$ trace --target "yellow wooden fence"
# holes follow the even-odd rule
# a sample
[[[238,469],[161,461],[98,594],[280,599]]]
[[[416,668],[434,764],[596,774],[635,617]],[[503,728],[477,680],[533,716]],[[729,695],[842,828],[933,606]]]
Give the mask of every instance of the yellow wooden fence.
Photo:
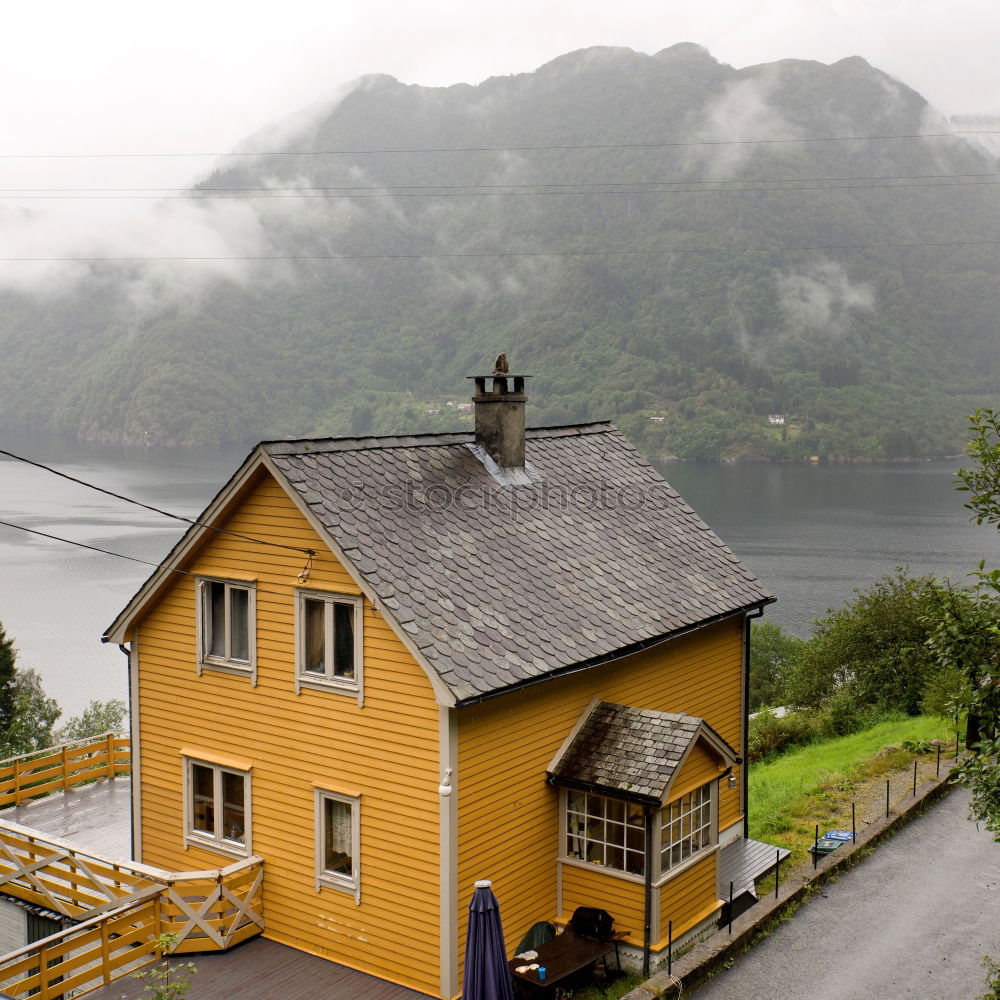
[[[159,958],[158,938],[161,931],[161,898],[157,887],[151,887],[137,898],[108,912],[50,936],[0,958],[0,995],[18,1000],[31,996],[46,1000],[71,996],[96,988],[148,965]]]
[[[108,733],[0,761],[0,808],[19,805],[30,800],[106,778],[113,778],[130,774],[131,752],[129,738]]]
[[[42,836],[36,830],[0,820],[0,891],[82,923],[0,958],[0,995],[14,997],[37,995],[43,1000],[92,989],[157,959],[156,940],[162,932],[174,936],[176,953],[223,951],[263,930],[263,859],[253,856],[217,870],[174,873],[138,863],[93,855],[64,842]],[[0,762],[0,805],[14,805],[97,780],[127,775],[130,769],[129,740],[109,735]]]

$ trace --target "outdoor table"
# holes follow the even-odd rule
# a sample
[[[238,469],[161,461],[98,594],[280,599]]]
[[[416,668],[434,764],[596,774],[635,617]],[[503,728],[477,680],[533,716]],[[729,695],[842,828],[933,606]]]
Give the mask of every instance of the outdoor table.
[[[567,930],[537,947],[537,957],[529,962],[515,957],[508,964],[513,982],[522,987],[525,993],[529,997],[547,988],[554,988],[576,973],[615,951],[615,941],[602,941],[577,935],[571,930]],[[539,979],[538,970],[519,973],[515,971],[517,967],[536,963],[547,970],[544,980]]]

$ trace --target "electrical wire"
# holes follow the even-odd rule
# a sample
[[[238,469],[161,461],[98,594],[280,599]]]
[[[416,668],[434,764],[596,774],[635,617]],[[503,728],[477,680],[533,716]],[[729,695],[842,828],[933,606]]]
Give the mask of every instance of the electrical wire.
[[[91,201],[103,200],[158,201],[177,200],[198,201],[287,199],[366,200],[394,199],[499,198],[610,194],[615,195],[686,194],[777,192],[801,192],[847,190],[907,190],[921,188],[992,187],[999,186],[995,180],[960,180],[928,183],[842,185],[838,184],[758,186],[764,182],[745,181],[742,187],[713,188],[703,187],[690,189],[671,187],[602,188],[596,185],[567,185],[565,190],[455,191],[419,191],[387,190],[364,194],[354,193],[335,193],[322,189],[256,189],[239,190],[232,193],[199,193],[197,189],[186,194],[38,194],[34,193],[0,194],[0,200],[58,200]],[[702,184],[712,182],[692,182]]]
[[[95,491],[155,513],[184,523],[259,544],[291,550],[305,554],[312,558],[316,554],[314,550],[258,538],[238,532],[205,523],[155,507],[122,494],[109,490],[73,476],[31,459],[16,454],[4,449],[0,449],[0,454],[34,467]]]
[[[29,188],[0,188],[0,194],[59,192],[66,193],[188,193],[211,192],[230,193],[279,191],[338,192],[371,191],[375,192],[420,190],[445,191],[459,190],[583,188],[594,187],[629,187],[647,185],[740,185],[752,183],[816,183],[830,181],[880,181],[982,178],[1000,178],[1000,170],[968,173],[849,175],[833,175],[813,177],[795,177],[723,179],[662,179],[643,181],[601,181],[465,184],[347,185],[290,185],[284,186],[171,188],[167,187],[126,187],[106,188],[90,187],[68,188],[49,187]]]
[[[999,246],[1000,240],[925,241],[890,243],[807,245],[778,247],[753,247],[735,248],[713,247],[660,248],[641,250],[611,249],[583,250],[474,251],[427,253],[335,254],[294,254],[207,256],[33,257],[0,257],[0,263],[133,263],[156,262],[303,261],[399,260],[442,259],[599,257],[606,256],[658,256],[674,254],[729,254],[796,253],[821,251],[980,247]]]
[[[0,154],[0,159],[129,159],[227,157],[372,155],[399,154],[428,154],[594,150],[712,146],[785,144],[832,142],[860,142],[954,138],[960,136],[992,136],[1000,134],[1000,130],[973,130],[957,129],[953,131],[857,136],[794,137],[757,139],[717,139],[611,143],[448,147],[428,147],[361,149],[239,151],[213,151],[154,153],[16,153]]]
[[[4,520],[0,520],[0,525],[15,529],[45,538],[113,557],[158,568],[160,564],[130,556],[88,544],[68,539],[38,530],[30,528]],[[187,570],[171,567],[171,571],[190,576],[196,575]]]

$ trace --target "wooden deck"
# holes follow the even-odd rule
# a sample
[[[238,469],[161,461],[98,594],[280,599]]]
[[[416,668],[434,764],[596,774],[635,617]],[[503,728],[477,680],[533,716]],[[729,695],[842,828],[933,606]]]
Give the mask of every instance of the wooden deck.
[[[297,1000],[428,1000],[426,995],[262,938],[255,938],[227,952],[185,956],[197,966],[189,995],[191,1000],[273,1000],[278,997],[288,997]],[[121,978],[105,987],[85,994],[86,1000],[137,1000],[142,990],[141,983],[131,978]]]
[[[750,839],[741,838],[725,846],[720,853],[718,865],[719,888],[724,895],[728,894],[729,882],[733,881],[733,895],[735,899],[744,893],[750,892],[756,899],[754,883],[756,879],[774,867],[779,856],[782,861],[790,855],[789,850]]]
[[[131,778],[121,777],[113,780],[102,780],[20,805],[0,810],[0,821],[31,827],[47,837],[69,843],[82,851],[120,859],[131,859]]]

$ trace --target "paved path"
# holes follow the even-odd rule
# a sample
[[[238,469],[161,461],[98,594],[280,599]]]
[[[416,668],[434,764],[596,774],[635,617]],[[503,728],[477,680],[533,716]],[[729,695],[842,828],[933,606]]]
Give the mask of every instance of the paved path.
[[[970,1000],[984,991],[984,975],[979,963],[984,952],[1000,959],[1000,844],[966,818],[970,794],[960,788],[901,830],[856,867],[844,873],[766,939],[693,994],[696,1000],[917,1000]]]

